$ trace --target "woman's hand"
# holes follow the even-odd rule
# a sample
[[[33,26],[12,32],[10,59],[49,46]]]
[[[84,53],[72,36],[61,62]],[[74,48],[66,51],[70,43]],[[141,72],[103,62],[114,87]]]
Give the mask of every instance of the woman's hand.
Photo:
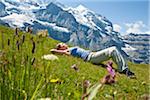
[[[52,49],[50,50],[52,53],[56,53],[56,49]]]

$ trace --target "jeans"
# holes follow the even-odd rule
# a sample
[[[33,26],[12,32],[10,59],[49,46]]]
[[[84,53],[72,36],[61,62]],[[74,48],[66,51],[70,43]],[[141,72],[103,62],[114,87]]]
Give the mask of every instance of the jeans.
[[[112,59],[115,63],[116,63],[118,67],[118,71],[121,72],[127,68],[129,67],[127,66],[125,61],[123,57],[120,52],[119,52],[115,46],[111,47],[110,47],[100,51],[95,52],[91,52],[88,57],[87,60],[88,61],[94,64],[99,64],[104,61],[109,60],[111,57]]]

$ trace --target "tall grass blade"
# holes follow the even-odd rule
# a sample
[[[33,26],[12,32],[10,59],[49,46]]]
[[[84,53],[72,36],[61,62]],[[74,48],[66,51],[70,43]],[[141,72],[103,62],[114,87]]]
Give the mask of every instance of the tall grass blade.
[[[100,83],[98,83],[96,84],[90,88],[87,92],[88,95],[89,93],[88,97],[88,100],[92,100],[96,95],[98,91],[103,85]]]
[[[33,100],[35,98],[39,88],[40,88],[41,85],[44,80],[44,78],[42,77],[37,86],[31,98],[31,100]]]

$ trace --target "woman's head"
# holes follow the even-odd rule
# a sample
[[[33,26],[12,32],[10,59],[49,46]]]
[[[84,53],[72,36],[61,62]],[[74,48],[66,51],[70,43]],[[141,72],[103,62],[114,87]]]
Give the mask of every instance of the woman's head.
[[[56,45],[56,49],[59,50],[64,50],[68,49],[68,45],[67,45],[64,43],[59,43]]]

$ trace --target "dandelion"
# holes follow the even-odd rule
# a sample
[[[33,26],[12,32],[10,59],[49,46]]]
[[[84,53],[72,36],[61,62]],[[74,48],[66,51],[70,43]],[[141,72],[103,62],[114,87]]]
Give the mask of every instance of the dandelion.
[[[52,79],[51,78],[50,83],[61,83],[61,81],[58,77],[57,79]]]
[[[50,81],[51,83],[55,83],[59,81],[58,77],[57,79],[51,79]]]

